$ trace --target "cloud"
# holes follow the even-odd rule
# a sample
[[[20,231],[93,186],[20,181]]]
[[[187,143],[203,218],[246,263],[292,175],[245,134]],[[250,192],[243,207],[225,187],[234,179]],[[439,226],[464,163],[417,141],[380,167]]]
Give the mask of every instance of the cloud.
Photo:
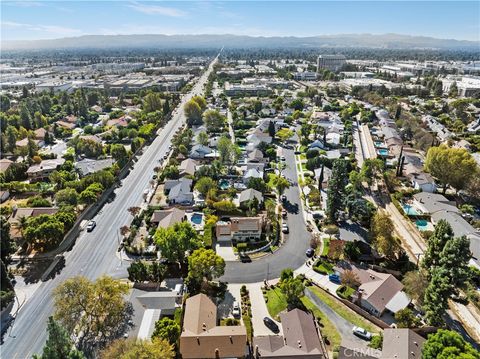
[[[172,17],[183,17],[187,15],[187,13],[181,10],[175,8],[155,5],[151,5],[143,4],[137,2],[133,2],[127,5],[128,7],[134,9],[135,11],[150,15],[162,15]]]
[[[70,35],[81,35],[82,31],[78,29],[71,28],[62,26],[52,25],[29,24],[10,21],[2,21],[0,24],[2,28],[9,29],[24,30],[40,32],[56,35],[63,35],[61,36]]]
[[[26,8],[38,7],[42,7],[47,5],[38,1],[5,1],[4,3],[5,5],[9,5]]]

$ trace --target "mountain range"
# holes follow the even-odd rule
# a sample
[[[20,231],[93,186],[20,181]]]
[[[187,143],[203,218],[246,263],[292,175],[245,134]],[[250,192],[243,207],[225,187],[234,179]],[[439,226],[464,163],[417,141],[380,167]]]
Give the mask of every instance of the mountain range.
[[[3,50],[56,49],[88,49],[141,48],[218,48],[222,46],[226,48],[326,48],[370,48],[393,49],[461,49],[475,51],[480,51],[480,42],[463,40],[443,39],[421,36],[402,35],[389,33],[390,34],[346,34],[303,37],[257,37],[225,34],[219,35],[200,34],[196,35],[171,35],[151,34],[129,35],[89,35],[43,40],[31,40],[5,41],[1,44]]]

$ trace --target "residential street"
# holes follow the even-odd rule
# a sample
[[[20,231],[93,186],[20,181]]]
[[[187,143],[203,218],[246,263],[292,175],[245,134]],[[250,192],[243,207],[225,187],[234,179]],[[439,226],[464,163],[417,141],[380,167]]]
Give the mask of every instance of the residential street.
[[[249,283],[262,282],[266,279],[278,278],[282,270],[286,268],[290,268],[295,269],[303,265],[306,259],[305,252],[309,247],[311,235],[306,229],[298,186],[292,186],[284,192],[287,198],[288,224],[290,232],[287,236],[286,241],[276,252],[261,259],[250,263],[234,262],[226,262],[225,275],[219,279],[231,283]],[[297,182],[297,172],[293,150],[282,149],[284,154],[287,166],[283,173],[284,177],[295,183]]]
[[[173,114],[172,120],[161,130],[156,138],[135,164],[129,175],[124,179],[122,187],[116,190],[116,199],[111,203],[107,203],[94,219],[97,223],[95,230],[90,233],[85,232],[79,236],[73,249],[65,254],[65,266],[59,275],[53,279],[41,284],[34,294],[20,309],[13,323],[4,337],[4,343],[1,348],[2,358],[15,359],[31,358],[34,353],[40,353],[46,339],[46,325],[48,317],[53,314],[53,304],[52,291],[60,284],[67,279],[79,275],[83,275],[90,279],[95,279],[104,274],[109,274],[117,277],[121,274],[125,276],[128,263],[121,261],[117,255],[117,250],[120,239],[118,231],[121,226],[129,224],[132,218],[127,209],[132,206],[139,206],[143,200],[143,191],[148,187],[153,173],[153,169],[158,166],[158,159],[166,154],[174,133],[185,121],[183,106],[193,95],[201,94],[209,74],[218,58],[211,63],[209,68],[194,86],[189,95],[183,97],[179,106]]]

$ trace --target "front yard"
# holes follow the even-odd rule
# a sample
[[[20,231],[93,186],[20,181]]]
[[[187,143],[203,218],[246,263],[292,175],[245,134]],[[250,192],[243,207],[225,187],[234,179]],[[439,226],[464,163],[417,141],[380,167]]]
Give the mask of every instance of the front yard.
[[[264,295],[267,306],[268,311],[271,317],[279,322],[279,313],[287,309],[287,302],[285,296],[278,287],[276,288],[267,290]]]

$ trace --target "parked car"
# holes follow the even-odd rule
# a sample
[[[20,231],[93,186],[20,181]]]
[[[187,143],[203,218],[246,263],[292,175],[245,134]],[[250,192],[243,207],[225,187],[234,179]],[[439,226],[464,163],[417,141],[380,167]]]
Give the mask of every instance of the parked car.
[[[306,256],[309,258],[313,257],[313,256],[315,253],[314,249],[310,248],[309,247],[306,251]]]
[[[286,218],[288,214],[288,213],[285,209],[283,210],[282,211],[282,218]]]
[[[90,221],[89,221],[86,227],[87,232],[92,232],[93,230],[96,226],[96,222],[92,220]]]
[[[279,332],[279,328],[277,324],[270,318],[269,317],[265,317],[264,316],[263,321],[265,325],[265,326],[271,330],[273,331],[271,332],[277,333]]]
[[[284,162],[286,160],[284,156],[280,156],[280,161]]]
[[[341,280],[339,275],[335,273],[336,274],[330,274],[329,276],[329,280],[334,283],[339,284],[341,284]]]
[[[289,228],[287,224],[285,223],[283,223],[282,226],[282,231],[283,233],[288,234],[289,232]]]
[[[287,199],[286,195],[282,195],[281,198],[282,202],[286,202],[287,200]]]
[[[157,179],[157,175],[155,173],[152,177],[153,180],[156,180]]]
[[[241,262],[244,263],[248,263],[252,262],[251,258],[246,254],[245,253],[241,253],[239,256]]]
[[[240,307],[238,302],[236,301],[233,303],[232,314],[234,317],[235,318],[240,318],[241,316]]]
[[[372,336],[372,334],[364,329],[360,327],[354,326],[352,330],[353,334],[363,339],[367,340],[371,340]]]

